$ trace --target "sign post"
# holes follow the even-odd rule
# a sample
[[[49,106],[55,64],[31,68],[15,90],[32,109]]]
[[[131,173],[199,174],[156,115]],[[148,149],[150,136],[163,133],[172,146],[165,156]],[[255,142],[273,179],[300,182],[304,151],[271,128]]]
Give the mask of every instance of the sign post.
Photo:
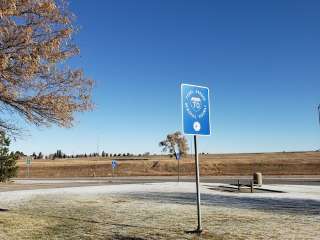
[[[116,168],[118,164],[116,160],[112,160],[112,177],[114,177],[114,169]]]
[[[32,162],[32,157],[28,157],[26,158],[27,172],[27,176],[29,179],[30,170],[30,166]]]
[[[320,103],[318,106],[318,116],[319,126],[320,124]]]
[[[180,182],[180,160],[181,156],[179,152],[176,152],[175,155],[176,159],[178,162],[178,182]]]
[[[198,224],[197,228],[194,232],[199,234],[202,232],[201,217],[201,211],[200,204],[201,206],[200,189],[200,172],[198,155],[197,148],[197,135],[209,136],[211,134],[210,125],[210,106],[209,89],[206,87],[187,84],[181,84],[181,93],[182,115],[183,130],[184,134],[189,135],[193,135],[194,137],[195,166],[196,181],[197,203],[197,208]]]

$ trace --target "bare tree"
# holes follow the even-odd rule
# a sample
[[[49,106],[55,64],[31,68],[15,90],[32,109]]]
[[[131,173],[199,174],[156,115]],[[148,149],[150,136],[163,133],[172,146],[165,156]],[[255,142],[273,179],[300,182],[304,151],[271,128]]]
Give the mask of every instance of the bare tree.
[[[188,150],[189,150],[187,139],[185,137],[181,132],[177,131],[177,132],[170,134],[167,135],[166,139],[160,142],[159,145],[159,146],[163,148],[162,151],[164,152],[168,152],[175,155],[179,152],[181,156],[186,155]]]
[[[64,127],[72,126],[74,112],[91,110],[92,106],[91,97],[92,81],[84,77],[81,69],[69,69],[66,65],[66,60],[78,54],[80,50],[72,43],[72,36],[76,29],[74,25],[74,15],[68,11],[66,1],[62,0],[0,0],[0,111],[2,115],[0,122],[0,129],[9,132],[18,128],[15,124],[11,124],[10,119],[3,119],[4,115],[16,113],[28,122],[37,125],[49,126],[55,124]]]

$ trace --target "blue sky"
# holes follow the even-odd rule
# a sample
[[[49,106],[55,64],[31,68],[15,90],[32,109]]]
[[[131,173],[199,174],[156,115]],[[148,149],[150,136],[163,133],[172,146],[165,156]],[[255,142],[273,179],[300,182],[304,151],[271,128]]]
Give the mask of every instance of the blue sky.
[[[72,0],[69,7],[77,16],[77,24],[82,28],[74,38],[81,50],[81,56],[72,60],[72,66],[83,68],[86,75],[94,79],[96,83],[93,96],[96,107],[94,111],[83,114],[76,114],[77,121],[73,129],[27,127],[29,135],[12,143],[14,150],[21,150],[27,153],[38,152],[50,153],[58,149],[68,153],[89,152],[104,150],[111,153],[126,152],[161,152],[158,143],[169,133],[181,129],[180,86],[182,82],[208,86],[211,91],[211,112],[212,136],[199,139],[199,150],[205,152],[248,152],[313,150],[320,147],[320,128],[317,122],[316,108],[320,101],[320,1],[235,1],[141,0],[137,1],[125,0],[101,1]]]

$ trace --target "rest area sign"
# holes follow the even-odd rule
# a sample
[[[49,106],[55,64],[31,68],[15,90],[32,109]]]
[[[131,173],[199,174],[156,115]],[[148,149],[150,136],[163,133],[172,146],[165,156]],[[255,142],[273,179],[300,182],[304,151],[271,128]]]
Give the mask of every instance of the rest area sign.
[[[181,84],[181,93],[182,113],[183,133],[189,135],[211,135],[210,124],[210,106],[209,89],[206,87],[187,84]]]

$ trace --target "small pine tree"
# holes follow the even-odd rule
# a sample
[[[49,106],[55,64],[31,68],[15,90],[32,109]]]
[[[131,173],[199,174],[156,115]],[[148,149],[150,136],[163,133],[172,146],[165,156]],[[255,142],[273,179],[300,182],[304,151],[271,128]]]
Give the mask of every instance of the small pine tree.
[[[63,154],[61,150],[57,150],[56,154],[56,158],[62,158],[63,156]]]
[[[18,158],[19,160],[22,156],[23,157],[26,155],[24,153],[20,151],[16,151],[15,154]]]
[[[106,157],[106,155],[104,151],[103,150],[101,156],[104,157]]]
[[[5,182],[9,180],[13,177],[16,177],[17,175],[18,166],[16,166],[17,155],[13,153],[9,153],[10,138],[6,137],[4,132],[0,132],[0,182]]]
[[[43,159],[43,155],[42,152],[39,152],[38,157],[37,155],[37,159]]]

